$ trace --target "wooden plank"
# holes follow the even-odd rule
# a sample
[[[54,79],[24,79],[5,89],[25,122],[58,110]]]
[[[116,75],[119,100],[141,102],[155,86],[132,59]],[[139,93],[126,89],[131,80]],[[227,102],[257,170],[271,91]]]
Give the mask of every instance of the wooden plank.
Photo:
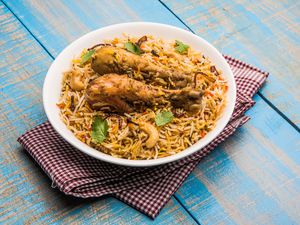
[[[144,1],[141,5],[140,1],[112,1],[108,0],[100,1],[45,1],[27,1],[19,0],[14,2],[8,1],[4,1],[11,10],[15,13],[17,17],[21,18],[23,23],[31,32],[47,49],[54,57],[58,55],[62,49],[75,39],[92,30],[100,28],[104,26],[122,22],[139,21],[166,22],[170,24],[184,28],[184,25],[174,19],[173,15],[157,1]]]
[[[260,98],[256,97],[257,104],[248,113],[253,118],[237,132],[202,161],[192,174],[185,182],[183,186],[177,191],[176,196],[201,224],[297,224],[300,220],[300,205],[299,201],[300,197],[300,135],[295,129],[291,129],[290,125],[283,120],[278,114],[267,105]]]
[[[164,3],[197,34],[203,37],[214,45],[224,53],[244,60],[271,73],[266,84],[260,92],[277,108],[282,112],[295,124],[300,128],[300,74],[298,70],[300,66],[300,62],[299,58],[300,52],[300,1],[276,1],[266,0],[257,2],[237,0],[233,1],[219,1],[215,0],[209,1],[185,0],[163,0]]]
[[[152,220],[116,199],[110,197],[84,200],[66,196],[57,190],[50,188],[51,183],[49,179],[25,152],[16,141],[17,137],[34,126],[47,120],[42,108],[41,92],[43,80],[52,59],[16,19],[1,2],[0,7],[0,34],[1,38],[0,45],[0,88],[1,92],[0,113],[0,141],[1,145],[0,166],[0,177],[1,181],[0,190],[0,223],[7,224],[49,224],[56,223],[63,224],[78,223],[129,224],[145,224],[152,223]],[[195,224],[195,222],[178,202],[173,197],[154,222],[161,224],[173,222],[178,223]]]
[[[300,188],[292,182],[298,182],[299,175],[293,171],[297,171],[299,152],[289,150],[292,149],[297,150],[296,142],[299,138],[299,134],[282,118],[259,97],[257,97],[258,105],[250,111],[249,115],[256,119],[244,128],[238,131],[236,135],[224,144],[221,148],[205,159],[206,165],[200,164],[197,169],[178,192],[176,196],[193,214],[200,222],[208,224],[221,223],[231,223],[244,222],[249,218],[254,218],[261,223],[271,223],[272,221],[269,217],[276,215],[282,221],[290,222],[298,219],[296,214],[299,207],[282,188],[291,183],[290,190],[298,197]],[[39,7],[42,3],[36,2],[32,4],[19,3],[21,9],[17,6],[11,7],[28,28],[53,55],[57,55],[63,46],[51,42],[54,37],[62,44],[66,39],[73,40],[82,34],[75,33],[73,38],[69,36],[77,30],[73,27],[79,15],[88,16],[87,12],[103,14],[107,9],[104,4],[94,4],[91,10],[87,3],[75,9],[74,6],[81,3],[71,3],[65,2],[53,12],[58,3],[56,2],[47,3],[48,11],[40,11]],[[182,26],[179,22],[171,13],[167,14],[166,8],[158,6],[156,2],[146,1],[147,9],[141,10],[142,6],[134,1],[126,1],[126,7],[119,8],[119,2],[110,1],[109,8],[112,15],[118,15],[122,12],[122,18],[118,22],[134,20],[142,20],[155,21],[157,19]],[[77,21],[85,24],[87,31],[103,25],[110,24],[110,20],[100,20],[96,18],[90,18],[88,23],[81,21]],[[256,179],[253,175],[253,167],[242,163],[246,160],[253,162],[258,162],[254,164],[259,172],[266,171],[265,173],[258,173]],[[288,207],[289,213],[280,207],[277,199],[283,200],[287,195],[287,200],[285,204],[291,204],[295,207]],[[57,24],[62,24],[71,31],[66,34],[57,32]],[[278,174],[287,174],[276,183],[269,174]],[[202,170],[207,182],[201,181],[198,170]],[[245,206],[240,204],[237,208],[232,206],[236,202],[246,202]],[[51,31],[53,35],[49,34],[48,39],[42,35]],[[281,138],[277,137],[275,132],[280,129]],[[269,190],[269,184],[277,184]],[[69,13],[67,18],[62,17],[67,12]],[[151,3],[155,5],[155,9],[150,7]],[[216,154],[221,152],[225,150],[225,154]],[[235,184],[236,190],[230,187]],[[263,209],[269,209],[269,211],[260,211]],[[126,12],[128,18],[124,20]],[[231,197],[235,197],[232,204]],[[273,166],[266,167],[265,164]],[[263,162],[259,161],[261,157]]]

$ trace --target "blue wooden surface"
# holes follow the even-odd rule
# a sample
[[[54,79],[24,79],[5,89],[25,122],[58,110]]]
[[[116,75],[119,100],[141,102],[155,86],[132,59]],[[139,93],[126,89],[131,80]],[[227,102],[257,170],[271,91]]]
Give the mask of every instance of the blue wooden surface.
[[[182,21],[194,32],[208,40],[221,51],[226,54],[232,55],[267,71],[271,73],[266,85],[260,91],[261,95],[279,111],[288,118],[299,128],[300,124],[300,77],[299,66],[300,44],[300,1],[296,0],[286,1],[271,1],[267,0],[263,1],[202,1],[184,0],[180,1],[166,0],[162,2]]]
[[[51,188],[51,182],[33,162],[31,158],[24,152],[16,141],[17,137],[28,129],[46,120],[42,105],[41,91],[44,78],[52,59],[4,5],[0,3],[0,31],[1,39],[0,50],[1,54],[0,73],[1,96],[0,109],[1,126],[0,135],[1,148],[0,167],[1,180],[0,191],[0,224],[48,224],[53,223],[64,224],[84,222],[88,223],[129,224],[152,223],[151,219],[138,212],[126,205],[111,197],[98,199],[86,200],[75,199],[64,195],[58,191]],[[160,223],[166,223],[175,221],[178,223],[195,224],[195,222],[173,196],[155,222]]]
[[[299,90],[300,82],[298,69],[300,65],[299,60],[299,3],[291,1],[283,3],[263,1],[258,4],[252,4],[242,1],[145,1],[27,1],[4,1],[0,6],[0,75],[1,98],[0,109],[1,126],[0,133],[1,142],[0,171],[1,177],[0,222],[45,224],[50,223],[88,223],[127,224],[150,223],[253,224],[295,224],[300,221],[300,180]],[[15,139],[26,130],[46,120],[41,103],[41,89],[44,76],[54,57],[69,43],[88,31],[107,25],[127,21],[150,21],[166,23],[191,30],[214,44],[223,52],[246,60],[271,72],[271,77],[255,100],[257,104],[247,113],[252,119],[212,153],[202,161],[184,183],[158,217],[153,221],[113,198],[82,200],[67,197],[50,187],[50,181],[21,149]]]

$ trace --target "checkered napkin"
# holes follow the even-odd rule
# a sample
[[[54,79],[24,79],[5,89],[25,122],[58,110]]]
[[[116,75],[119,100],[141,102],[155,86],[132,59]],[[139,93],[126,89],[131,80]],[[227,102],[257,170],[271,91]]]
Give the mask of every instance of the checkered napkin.
[[[84,198],[91,197],[97,197],[109,194],[121,200],[154,219],[174,193],[197,165],[201,159],[211,151],[221,142],[229,136],[240,126],[250,119],[243,113],[255,104],[251,98],[258,90],[269,74],[238,60],[225,56],[232,69],[235,77],[237,88],[237,100],[234,112],[230,121],[220,135],[204,148],[193,154],[181,160],[160,166],[148,168],[130,168],[111,164],[97,160],[84,154],[70,145],[59,136],[52,127],[48,121],[36,127],[19,137],[18,140],[25,149],[48,175],[52,181],[52,187],[57,188],[66,194]]]

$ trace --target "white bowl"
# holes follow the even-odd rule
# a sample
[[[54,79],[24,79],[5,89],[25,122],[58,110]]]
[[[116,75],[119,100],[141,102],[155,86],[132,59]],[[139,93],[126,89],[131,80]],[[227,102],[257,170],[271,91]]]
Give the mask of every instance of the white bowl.
[[[109,26],[93,31],[79,38],[64,49],[57,57],[49,69],[44,82],[43,91],[43,103],[46,114],[50,122],[56,131],[68,142],[76,148],[85,153],[97,159],[120,165],[139,167],[146,167],[164,164],[183,158],[201,149],[213,140],[224,128],[228,122],[233,112],[236,98],[236,87],[232,71],[224,58],[217,49],[213,47],[210,43],[188,31],[175,27],[163,24],[143,22],[134,22],[132,23],[126,23]],[[61,120],[59,116],[59,110],[56,104],[59,100],[61,89],[63,72],[71,69],[71,61],[74,57],[79,56],[82,50],[102,42],[102,40],[109,39],[122,36],[123,32],[135,36],[139,36],[151,34],[155,37],[170,40],[178,39],[191,46],[196,50],[203,52],[215,64],[217,68],[223,70],[223,75],[228,82],[227,104],[222,116],[217,122],[216,127],[203,138],[190,147],[177,154],[163,158],[148,160],[131,160],[116,158],[107,154],[105,154],[90,147],[86,144],[77,139]]]

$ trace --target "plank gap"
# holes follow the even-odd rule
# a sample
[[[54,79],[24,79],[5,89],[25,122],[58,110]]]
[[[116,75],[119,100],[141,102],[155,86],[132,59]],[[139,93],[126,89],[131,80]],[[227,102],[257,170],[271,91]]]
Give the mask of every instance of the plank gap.
[[[47,49],[39,40],[39,39],[35,37],[35,36],[30,30],[22,21],[13,11],[6,3],[1,0],[2,4],[8,9],[11,14],[12,12],[12,14],[25,29],[34,39],[48,54],[52,59],[56,59],[54,57]]]

